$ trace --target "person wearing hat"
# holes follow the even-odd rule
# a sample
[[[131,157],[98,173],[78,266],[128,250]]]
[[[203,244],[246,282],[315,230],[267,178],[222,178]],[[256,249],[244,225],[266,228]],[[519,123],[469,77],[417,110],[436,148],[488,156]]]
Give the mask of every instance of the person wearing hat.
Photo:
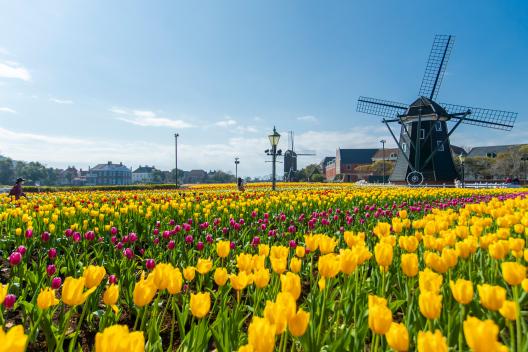
[[[16,183],[12,188],[9,194],[10,196],[14,196],[17,201],[21,196],[27,198],[25,193],[22,190],[22,185],[25,180],[26,179],[20,178],[19,177],[16,181]]]

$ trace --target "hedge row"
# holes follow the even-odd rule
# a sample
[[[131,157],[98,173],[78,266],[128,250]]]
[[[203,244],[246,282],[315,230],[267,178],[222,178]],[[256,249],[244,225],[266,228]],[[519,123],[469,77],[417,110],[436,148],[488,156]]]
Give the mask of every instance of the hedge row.
[[[24,186],[23,188],[24,192],[30,193],[39,192],[64,192],[77,191],[81,192],[96,191],[118,191],[141,190],[153,190],[174,189],[176,188],[174,184],[144,184],[142,185],[138,184],[136,185],[129,185],[87,186],[42,186],[38,187],[34,186]],[[187,188],[184,186],[179,186],[179,188]]]

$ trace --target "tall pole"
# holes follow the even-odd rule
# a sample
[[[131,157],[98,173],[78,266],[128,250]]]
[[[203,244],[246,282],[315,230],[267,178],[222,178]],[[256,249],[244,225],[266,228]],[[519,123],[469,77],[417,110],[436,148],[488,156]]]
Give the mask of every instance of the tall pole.
[[[386,142],[387,141],[383,139],[380,141],[382,144],[382,159],[383,175],[383,179],[382,183],[385,184],[386,171],[385,166],[385,150],[384,146]]]
[[[276,145],[273,145],[272,148],[272,190],[275,191],[276,189],[276,151],[277,153],[276,147],[277,149]]]
[[[239,157],[235,157],[235,176],[237,183],[238,181],[238,176],[237,169],[239,162],[240,164]]]
[[[174,133],[175,141],[175,185],[177,189],[178,187],[178,165],[177,144],[179,135],[177,132],[175,135]]]
[[[464,161],[461,162],[462,172],[462,188],[465,188],[465,170]]]

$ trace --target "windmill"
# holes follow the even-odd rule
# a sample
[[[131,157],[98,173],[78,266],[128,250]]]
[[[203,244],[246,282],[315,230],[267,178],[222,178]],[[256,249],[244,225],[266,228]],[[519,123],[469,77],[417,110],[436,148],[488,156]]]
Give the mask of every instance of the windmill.
[[[288,150],[284,154],[284,179],[289,181],[293,181],[292,180],[294,176],[297,171],[297,156],[314,156],[316,153],[299,153],[295,152],[294,145],[294,132],[289,130],[288,137]]]
[[[406,182],[413,185],[421,184],[425,179],[429,182],[451,182],[458,177],[450,150],[449,138],[461,123],[508,131],[512,129],[518,113],[504,111],[470,107],[436,102],[437,94],[445,72],[448,60],[454,44],[454,35],[436,35],[433,44],[419,92],[419,98],[409,105],[392,101],[363,97],[358,98],[357,111],[383,117],[382,121],[387,127],[398,146],[399,150],[396,163],[390,180],[399,183]],[[393,122],[401,125],[398,140],[391,126]]]

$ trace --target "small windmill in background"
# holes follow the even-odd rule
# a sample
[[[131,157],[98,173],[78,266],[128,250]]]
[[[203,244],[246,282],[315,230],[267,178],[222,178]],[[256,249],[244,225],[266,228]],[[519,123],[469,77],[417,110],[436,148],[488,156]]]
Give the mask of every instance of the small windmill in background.
[[[288,137],[288,149],[284,154],[284,179],[288,181],[292,181],[297,171],[298,171],[297,166],[297,158],[300,156],[313,156],[317,155],[313,152],[307,152],[299,153],[295,152],[294,145],[294,132],[289,130]]]

